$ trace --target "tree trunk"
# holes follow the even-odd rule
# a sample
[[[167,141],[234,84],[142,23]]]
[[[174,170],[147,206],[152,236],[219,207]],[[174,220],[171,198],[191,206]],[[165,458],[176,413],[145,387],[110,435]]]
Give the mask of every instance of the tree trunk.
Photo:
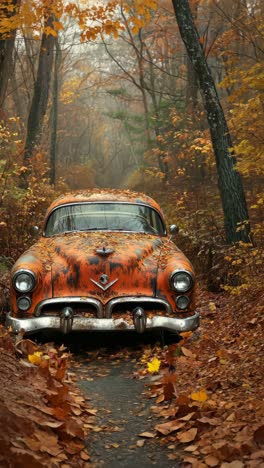
[[[169,173],[168,163],[164,160],[163,153],[164,149],[159,137],[161,136],[160,127],[160,123],[159,125],[160,120],[159,103],[158,103],[156,94],[155,89],[155,76],[153,66],[153,60],[150,51],[144,43],[146,49],[146,53],[148,57],[149,61],[149,73],[150,85],[147,89],[151,99],[155,118],[155,122],[154,129],[156,137],[156,142],[159,149],[158,162],[159,168],[162,174],[164,174],[164,181],[167,182]],[[141,42],[142,46],[143,44],[142,40]]]
[[[39,143],[42,131],[42,127],[47,108],[49,95],[49,91],[52,72],[53,59],[54,53],[55,38],[52,34],[47,35],[44,29],[40,49],[37,76],[34,87],[34,92],[28,119],[27,133],[24,154],[24,166],[29,167],[34,147]],[[50,15],[45,18],[45,27],[52,27],[52,25],[54,18]]]
[[[186,108],[190,110],[193,114],[193,115],[195,119],[195,114],[198,103],[198,82],[195,70],[193,65],[187,53],[186,61],[187,61],[187,76],[186,99]],[[197,20],[198,8],[198,4],[194,2],[192,10],[192,16],[195,21]]]
[[[186,108],[191,110],[191,111],[195,116],[195,112],[198,104],[198,86],[197,77],[193,66],[188,56],[187,57],[187,77],[186,98]]]
[[[11,72],[12,62],[12,54],[13,52],[16,33],[16,30],[12,30],[8,33],[0,34],[0,108],[2,108],[6,95],[7,87]],[[10,2],[0,2],[3,3],[1,12],[5,17],[7,19],[17,14],[21,1],[22,0],[12,0],[10,5]],[[5,3],[9,8],[5,12]],[[12,5],[13,9],[9,10]]]
[[[218,174],[218,182],[223,208],[226,239],[227,243],[233,243],[239,241],[250,242],[250,227],[248,219],[248,212],[242,182],[239,174],[236,169],[236,160],[232,152],[232,143],[224,113],[222,108],[211,72],[206,60],[192,16],[188,0],[172,0],[173,5],[178,25],[182,39],[186,47],[188,55],[196,73],[207,116],[213,146],[215,155]]]
[[[61,51],[58,38],[56,38],[56,50],[54,68],[53,88],[52,99],[52,114],[51,133],[50,156],[50,183],[55,186],[56,176],[56,170],[57,148],[57,133],[58,111],[58,105],[59,85],[59,81],[58,76],[59,72],[59,68],[61,60]]]

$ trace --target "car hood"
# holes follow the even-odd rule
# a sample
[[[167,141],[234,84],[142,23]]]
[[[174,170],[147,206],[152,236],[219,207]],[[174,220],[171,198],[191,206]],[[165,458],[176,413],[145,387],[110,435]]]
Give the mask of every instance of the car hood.
[[[152,235],[120,232],[90,232],[88,233],[71,233],[48,238],[42,238],[18,259],[12,270],[12,276],[17,270],[25,268],[33,271],[37,279],[37,284],[33,294],[32,312],[37,304],[46,299],[55,298],[71,297],[94,298],[105,304],[112,298],[126,296],[139,296],[158,297],[170,302],[172,308],[175,308],[175,293],[170,286],[169,279],[174,270],[183,269],[193,272],[192,265],[182,252],[167,237],[161,238]],[[13,311],[16,307],[16,295],[12,294],[11,299]],[[194,297],[192,290],[190,294]]]
[[[156,282],[159,256],[162,245],[162,240],[156,236],[128,233],[115,232],[107,233],[94,233],[85,233],[67,234],[51,239],[45,239],[49,245],[48,247],[50,254],[53,297],[86,296],[98,297],[102,303],[107,302],[111,297],[123,295],[143,295],[154,296],[156,292]]]

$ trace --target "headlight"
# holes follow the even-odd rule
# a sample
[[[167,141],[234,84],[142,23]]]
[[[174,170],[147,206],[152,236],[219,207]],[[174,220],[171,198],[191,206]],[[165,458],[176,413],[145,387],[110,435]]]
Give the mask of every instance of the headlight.
[[[178,308],[178,309],[183,310],[187,309],[190,301],[188,297],[181,295],[183,296],[178,296],[176,299],[176,304]]]
[[[30,298],[26,296],[23,296],[17,299],[17,304],[18,308],[22,311],[26,311],[30,308],[31,304],[31,300]]]
[[[13,282],[14,286],[17,291],[22,293],[26,293],[34,289],[36,282],[35,276],[32,271],[27,271],[21,270],[14,275]]]
[[[172,288],[178,292],[184,293],[188,291],[192,286],[193,284],[193,280],[191,274],[187,272],[183,271],[179,271],[172,274],[171,280],[171,284]]]

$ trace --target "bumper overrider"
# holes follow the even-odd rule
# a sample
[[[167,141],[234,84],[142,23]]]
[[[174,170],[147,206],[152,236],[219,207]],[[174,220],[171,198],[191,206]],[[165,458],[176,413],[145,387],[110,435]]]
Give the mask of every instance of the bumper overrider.
[[[105,312],[101,303],[95,299],[79,298],[67,298],[61,299],[57,298],[43,301],[37,306],[34,316],[27,318],[15,318],[10,312],[7,316],[6,325],[11,327],[14,333],[18,333],[23,330],[26,333],[32,333],[44,330],[53,330],[68,333],[72,331],[116,331],[120,330],[135,331],[142,333],[148,330],[160,328],[174,332],[179,332],[192,331],[198,328],[199,324],[199,314],[194,311],[194,315],[183,318],[177,318],[171,308],[170,304],[166,301],[162,299],[145,297],[128,297],[112,299],[106,306]],[[74,307],[71,305],[77,302],[80,304],[90,304],[96,309],[96,317],[86,317],[74,314]],[[129,321],[123,317],[115,318],[111,315],[116,305],[122,305],[129,306],[135,305],[131,313],[132,319]],[[157,315],[152,317],[148,317],[146,310],[152,304],[162,306],[165,310],[166,316]],[[52,308],[53,303],[56,308],[61,304],[61,310],[59,314],[57,313],[46,315],[42,315],[42,310],[47,304]]]

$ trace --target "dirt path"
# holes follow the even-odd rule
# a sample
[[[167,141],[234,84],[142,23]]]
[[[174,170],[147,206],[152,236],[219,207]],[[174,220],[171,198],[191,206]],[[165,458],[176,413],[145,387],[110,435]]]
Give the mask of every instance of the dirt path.
[[[90,432],[87,442],[87,449],[91,457],[91,462],[97,466],[102,466],[109,468],[127,467],[127,468],[156,466],[163,467],[176,467],[180,465],[174,460],[169,460],[168,456],[172,451],[159,444],[157,440],[138,436],[144,432],[150,432],[158,421],[152,419],[150,408],[153,401],[144,398],[145,384],[140,380],[133,379],[133,374],[136,369],[136,358],[130,360],[126,354],[125,349],[122,357],[122,347],[114,356],[109,357],[112,351],[111,346],[98,356],[94,357],[81,356],[75,353],[74,361],[75,361],[74,371],[77,377],[78,385],[98,411],[95,420],[94,431]],[[129,353],[133,354],[133,346]]]

